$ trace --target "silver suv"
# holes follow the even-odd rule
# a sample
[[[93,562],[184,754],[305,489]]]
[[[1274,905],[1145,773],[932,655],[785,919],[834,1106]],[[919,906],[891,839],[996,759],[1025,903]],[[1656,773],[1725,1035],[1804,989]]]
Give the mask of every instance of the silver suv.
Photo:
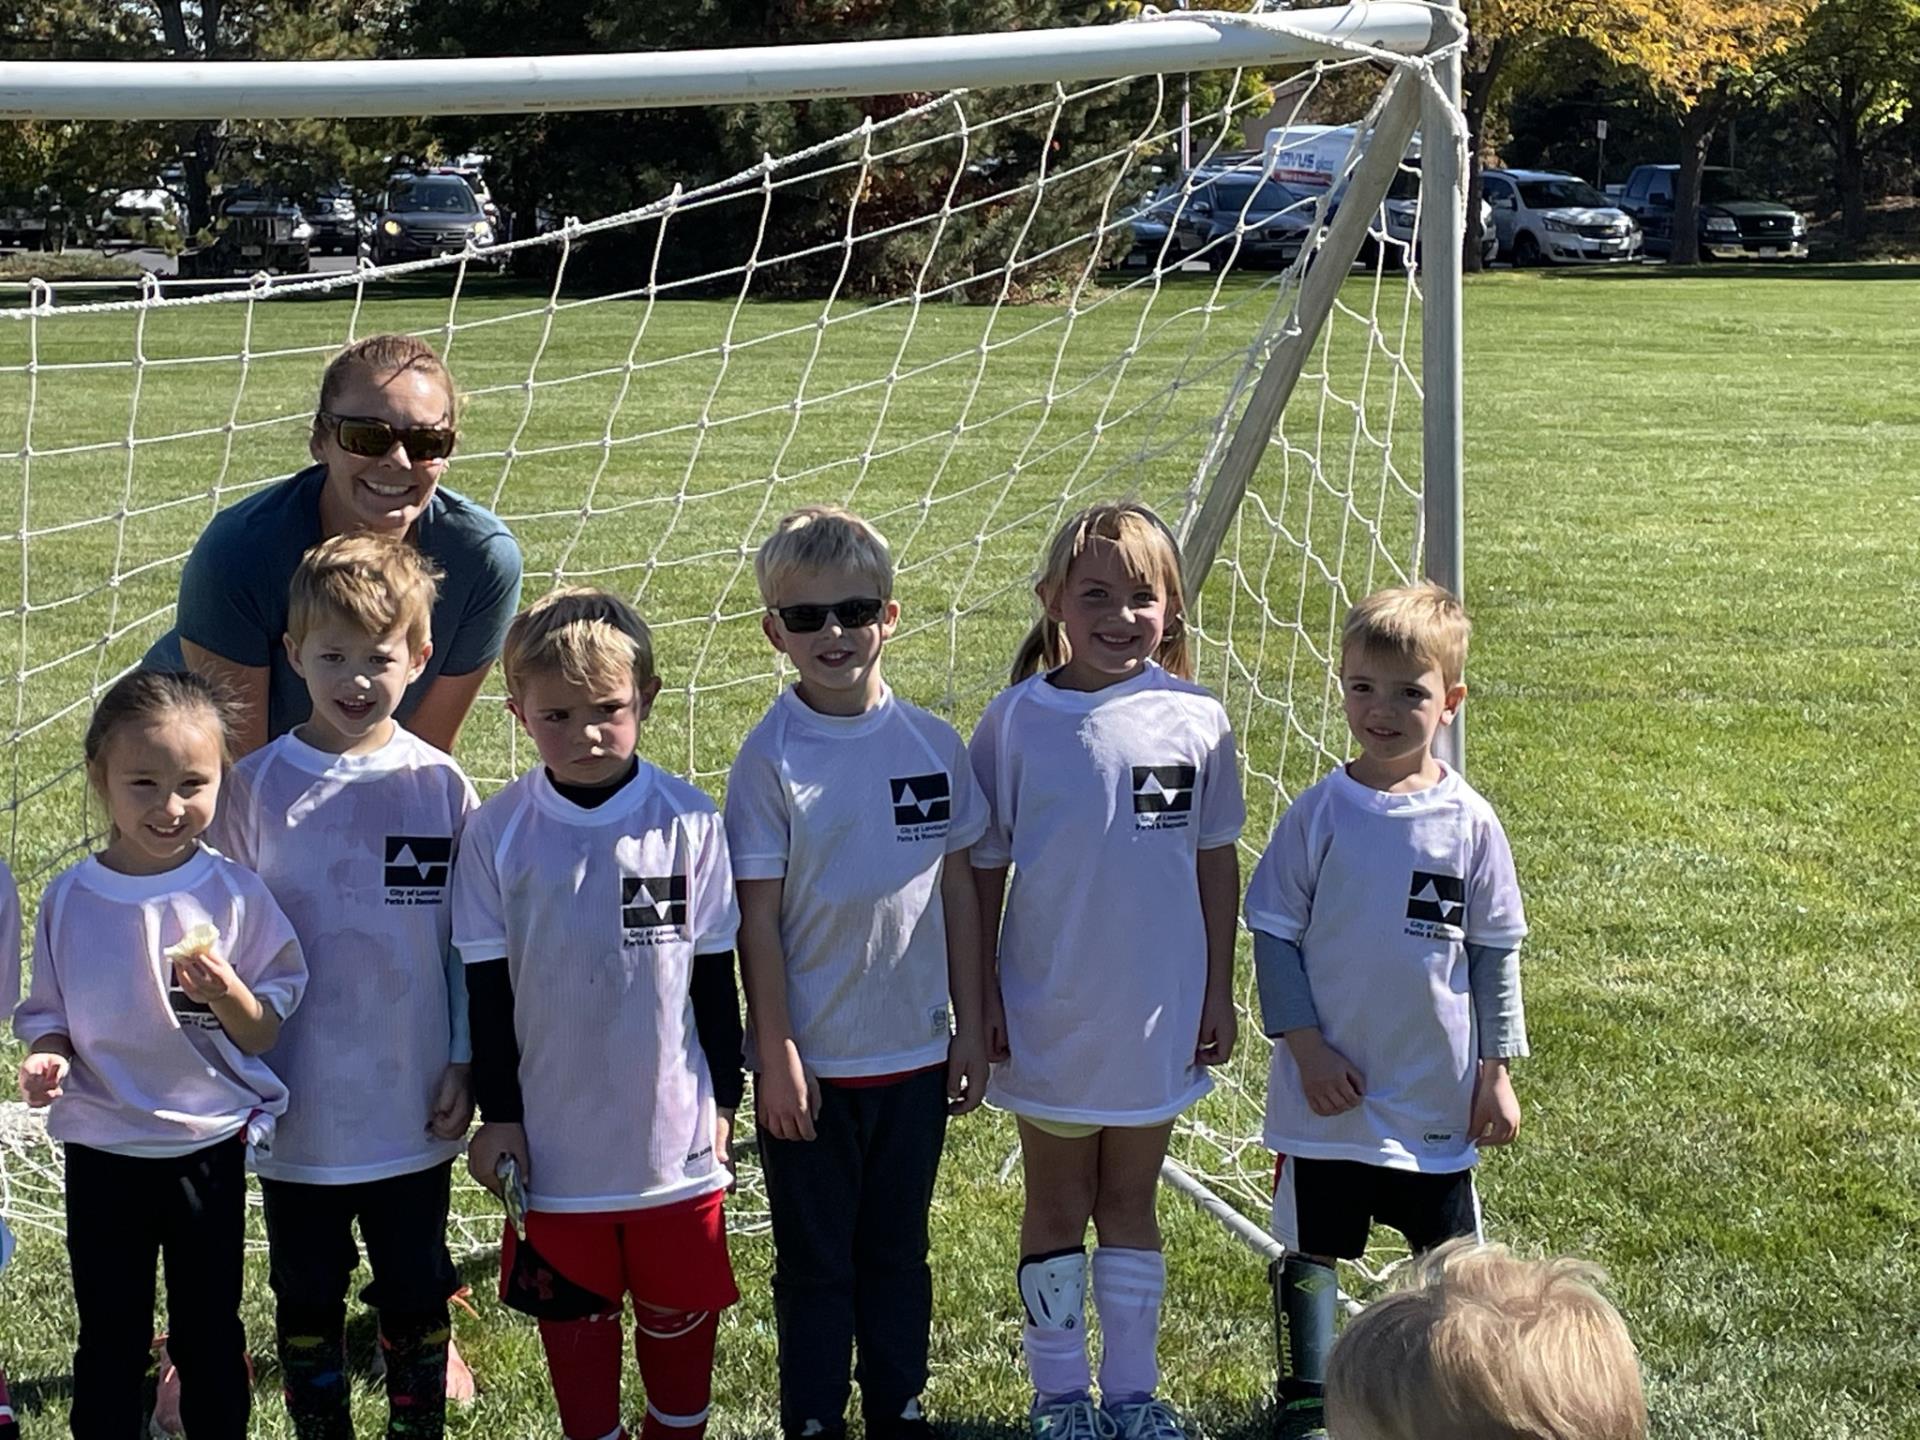
[[[1500,250],[1516,267],[1548,263],[1621,263],[1641,259],[1642,237],[1638,224],[1601,192],[1574,175],[1561,172],[1491,168],[1482,173],[1482,196],[1490,208]]]

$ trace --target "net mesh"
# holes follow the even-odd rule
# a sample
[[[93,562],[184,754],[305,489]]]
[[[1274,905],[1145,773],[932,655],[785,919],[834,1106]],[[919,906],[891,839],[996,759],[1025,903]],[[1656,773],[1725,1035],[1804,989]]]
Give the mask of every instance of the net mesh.
[[[7,851],[27,898],[94,840],[78,741],[94,698],[170,627],[182,561],[211,514],[304,464],[316,373],[343,342],[378,331],[414,331],[443,350],[462,388],[461,449],[445,483],[498,512],[523,547],[529,596],[558,583],[596,583],[629,595],[649,618],[666,687],[642,740],[649,757],[718,792],[737,746],[787,678],[762,636],[750,557],[775,518],[796,504],[832,501],[859,509],[893,542],[904,620],[886,655],[891,685],[967,729],[999,685],[1031,614],[1032,567],[1063,517],[1091,500],[1134,495],[1184,526],[1202,500],[1262,363],[1289,331],[1305,262],[1331,209],[1326,190],[1305,192],[1275,213],[1256,198],[1201,218],[1195,190],[1227,166],[1261,167],[1241,154],[1274,98],[1239,74],[1196,78],[1192,91],[1222,97],[1190,120],[1196,173],[1156,211],[1142,208],[1181,132],[1181,80],[1150,75],[1068,90],[939,94],[727,180],[493,249],[314,278],[266,278],[208,290],[148,281],[137,296],[37,283],[0,316],[0,615],[11,643],[11,725],[0,770]],[[1420,289],[1411,233],[1382,219],[1326,323],[1190,618],[1200,675],[1231,712],[1245,759],[1248,865],[1289,797],[1346,753],[1333,644],[1344,607],[1369,589],[1417,574],[1420,560]],[[1264,1217],[1270,1161],[1258,1143],[1267,1058],[1247,977],[1239,1055],[1176,1139],[1178,1159],[1249,1216]],[[58,1172],[40,1126],[16,1107],[0,1113],[0,1211],[18,1226],[59,1227]],[[1423,71],[1428,62],[1360,50],[1297,75],[1268,125],[1299,124],[1379,72]],[[459,754],[485,793],[533,761],[494,692],[467,722]],[[799,244],[773,245],[767,218],[800,192],[834,197],[825,222]],[[752,238],[705,270],[663,263],[689,227],[724,227]],[[892,204],[907,172],[952,177],[919,211]],[[1041,163],[1001,183],[1007,150],[1042,136]],[[470,1192],[459,1239],[474,1248],[496,1232]],[[1092,130],[1101,115],[1119,138],[1094,152],[1052,141]],[[904,287],[877,289],[881,246]],[[495,273],[501,264],[547,276],[539,287]],[[736,1206],[735,1225],[763,1224],[763,1204]],[[618,272],[632,280],[583,286],[580,276]]]

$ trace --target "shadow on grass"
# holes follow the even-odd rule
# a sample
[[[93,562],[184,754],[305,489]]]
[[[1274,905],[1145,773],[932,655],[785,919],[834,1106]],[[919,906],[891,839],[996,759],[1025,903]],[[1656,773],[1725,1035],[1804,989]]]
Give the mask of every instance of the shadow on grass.
[[[9,1386],[13,1407],[18,1414],[24,1415],[40,1413],[64,1416],[72,1402],[73,1386],[70,1373],[31,1378],[25,1378],[9,1374]]]
[[[1729,279],[1783,281],[1830,280],[1920,280],[1920,263],[1830,262],[1783,261],[1779,262],[1715,262],[1689,266],[1660,265],[1571,267],[1541,270],[1535,273],[1543,280],[1579,282],[1613,282],[1655,280],[1679,281],[1703,279]]]

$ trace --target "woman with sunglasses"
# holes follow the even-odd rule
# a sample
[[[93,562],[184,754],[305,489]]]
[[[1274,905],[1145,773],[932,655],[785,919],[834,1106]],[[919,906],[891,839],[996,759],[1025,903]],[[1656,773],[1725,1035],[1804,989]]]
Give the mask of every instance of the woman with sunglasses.
[[[395,713],[408,730],[442,750],[451,751],[518,606],[522,556],[504,524],[484,507],[440,486],[456,441],[456,394],[451,375],[435,350],[415,337],[389,334],[361,340],[337,355],[325,370],[308,444],[315,464],[217,513],[197,541],[182,572],[176,628],[147,657],[148,665],[192,669],[227,688],[244,708],[232,740],[236,759],[305,721],[311,709],[305,682],[293,671],[284,643],[289,581],[303,553],[322,540],[358,529],[403,534],[445,573],[432,613],[431,656]]]
[[[291,577],[307,549],[332,536],[360,530],[403,534],[445,574],[432,609],[430,659],[394,713],[413,734],[444,751],[451,751],[518,608],[522,555],[506,526],[486,508],[440,485],[456,442],[456,389],[446,365],[431,347],[410,335],[384,334],[361,340],[336,356],[324,372],[308,444],[314,464],[218,513],[199,537],[182,571],[176,627],[146,657],[147,666],[194,670],[228,691],[239,704],[229,738],[235,760],[308,720],[311,708],[307,684],[293,669],[285,641]],[[472,1374],[450,1344],[447,1398],[472,1399]],[[174,1434],[172,1373],[163,1356],[155,1425]]]

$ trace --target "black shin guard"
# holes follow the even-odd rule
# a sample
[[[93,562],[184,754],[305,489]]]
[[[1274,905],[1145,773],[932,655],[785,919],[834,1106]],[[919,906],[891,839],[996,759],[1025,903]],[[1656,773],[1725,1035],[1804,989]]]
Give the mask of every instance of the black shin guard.
[[[284,1400],[298,1440],[351,1440],[350,1395],[345,1363],[345,1306],[310,1308],[282,1305],[276,1313],[276,1345],[282,1371]]]
[[[450,1331],[448,1312],[443,1305],[435,1312],[380,1312],[380,1342],[384,1353],[389,1404],[388,1438],[395,1440],[439,1440],[445,1430],[446,1376]]]
[[[1281,1380],[1281,1394],[1286,1399],[1318,1398],[1323,1392],[1328,1355],[1333,1345],[1338,1294],[1337,1277],[1334,1269],[1298,1255],[1287,1255],[1278,1276],[1280,1313],[1285,1332],[1285,1372]]]

